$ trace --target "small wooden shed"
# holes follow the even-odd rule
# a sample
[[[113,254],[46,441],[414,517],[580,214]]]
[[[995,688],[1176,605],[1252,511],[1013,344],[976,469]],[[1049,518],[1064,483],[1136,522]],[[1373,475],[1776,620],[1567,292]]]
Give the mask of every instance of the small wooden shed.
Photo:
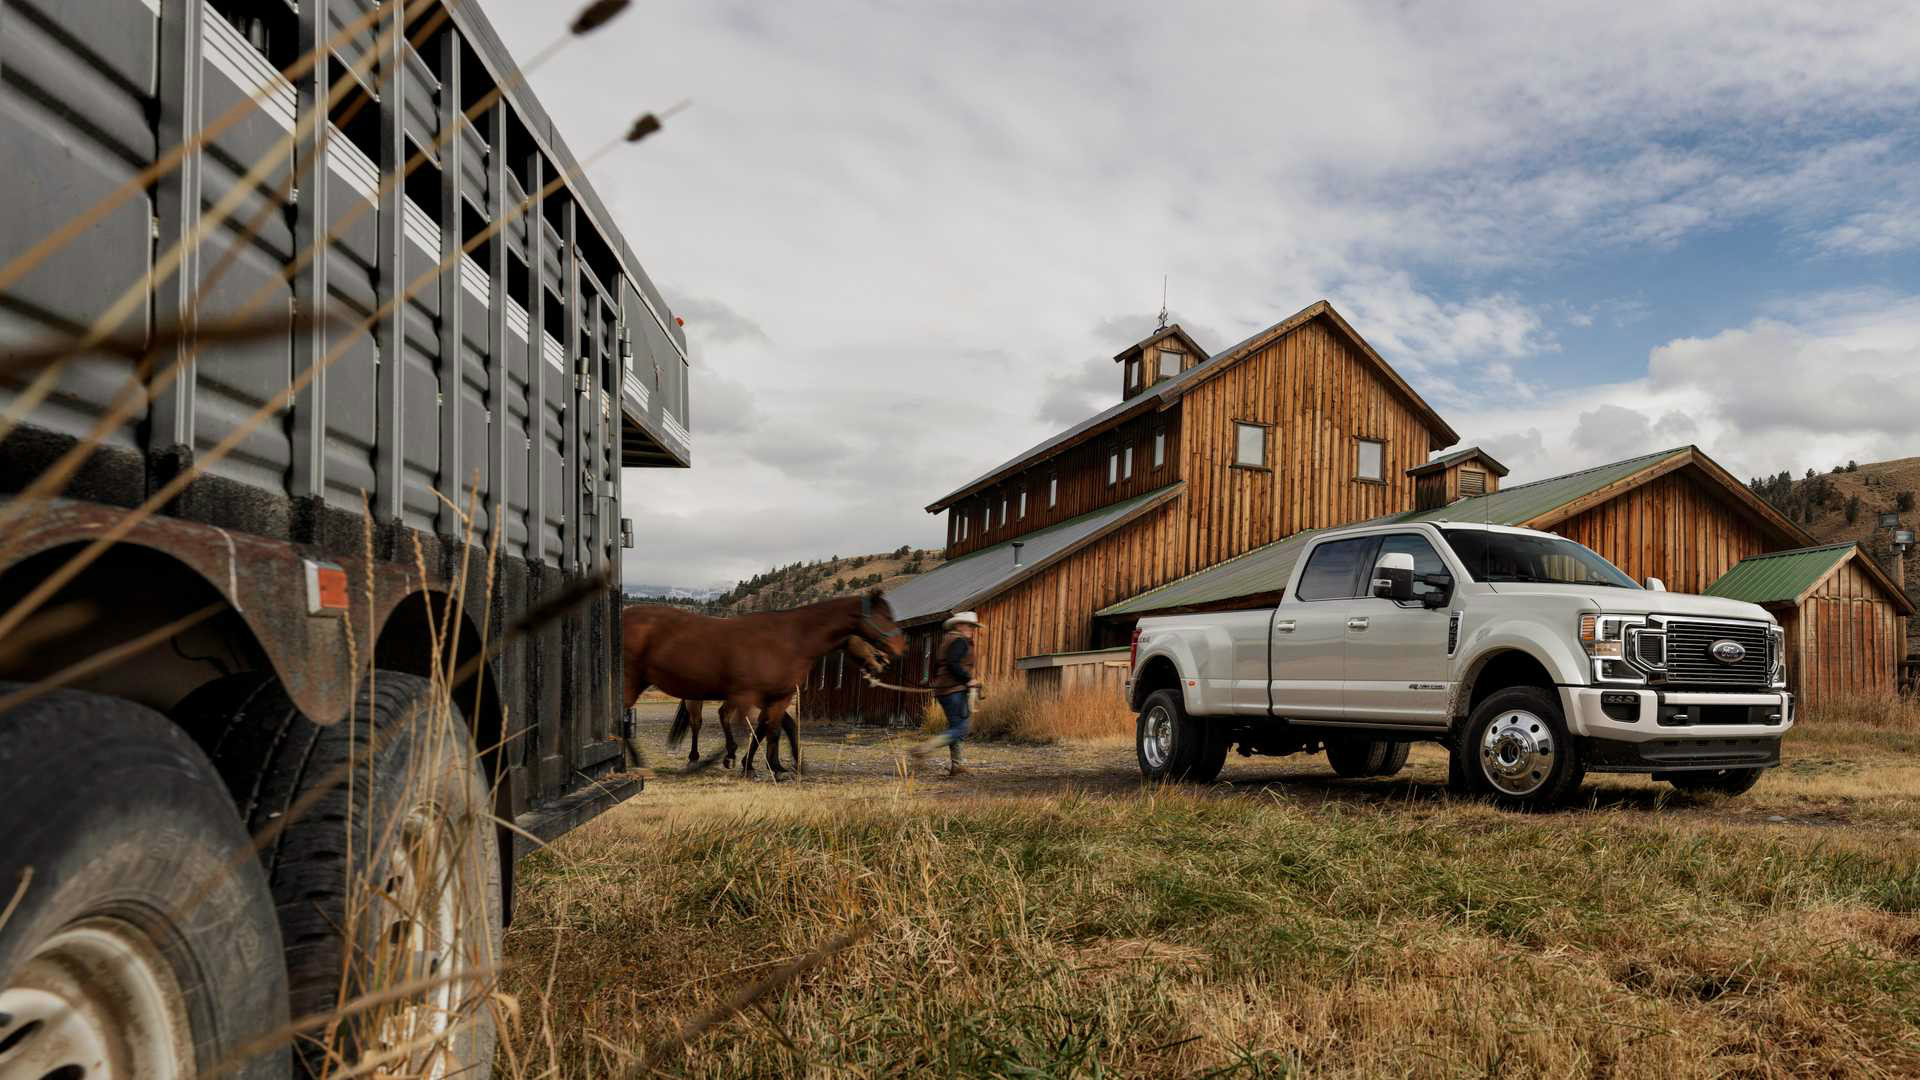
[[[1898,667],[1905,650],[1904,619],[1913,613],[1913,605],[1887,574],[1854,542],[1761,554],[1744,559],[1708,587],[1704,593],[1761,604],[1774,614],[1785,631],[1789,688],[1795,695],[1797,709],[1806,710],[1842,696],[1889,696],[1895,693]]]

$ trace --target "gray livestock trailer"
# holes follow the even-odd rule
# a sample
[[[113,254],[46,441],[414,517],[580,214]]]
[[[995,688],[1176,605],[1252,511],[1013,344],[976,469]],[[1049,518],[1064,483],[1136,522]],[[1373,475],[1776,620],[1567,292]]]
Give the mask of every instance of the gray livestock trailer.
[[[686,337],[474,0],[5,0],[0,3],[0,342],[0,721],[0,1076],[188,1076],[214,1069],[262,1034],[380,985],[426,983],[395,1019],[334,1025],[330,1059],[309,1032],[299,1046],[244,1050],[240,1076],[314,1072],[444,1031],[413,1072],[484,1077],[493,1053],[490,1020],[452,1008],[458,968],[495,961],[518,856],[639,789],[622,762],[618,563],[632,531],[620,517],[621,467],[690,465]],[[463,722],[457,746],[424,734],[435,711]],[[46,346],[91,339],[100,347],[50,367]],[[426,842],[480,821],[449,855]],[[71,221],[86,227],[68,242],[36,248]]]

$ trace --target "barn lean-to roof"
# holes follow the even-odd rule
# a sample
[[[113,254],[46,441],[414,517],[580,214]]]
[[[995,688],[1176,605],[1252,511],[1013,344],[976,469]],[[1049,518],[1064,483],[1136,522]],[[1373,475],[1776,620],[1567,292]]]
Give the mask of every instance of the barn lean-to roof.
[[[1800,604],[1851,559],[1886,594],[1903,616],[1913,614],[1913,605],[1885,571],[1853,541],[1763,554],[1742,560],[1704,590],[1705,594],[1761,604]]]
[[[1339,314],[1324,298],[1229,348],[1032,447],[939,498],[925,508],[928,513],[939,513],[958,501],[1062,451],[1086,441],[1134,417],[1173,406],[1190,390],[1221,374],[1260,349],[1317,318],[1323,318],[1374,367],[1385,382],[1408,401],[1433,433],[1435,450],[1458,442],[1459,436]],[[1182,338],[1192,344],[1182,331]]]
[[[1813,539],[1693,446],[1684,446],[1601,465],[1560,476],[1508,487],[1486,495],[1463,498],[1439,508],[1388,515],[1348,525],[1454,521],[1548,528],[1678,469],[1693,466],[1724,490],[1730,501],[1786,542],[1801,547]],[[1300,532],[1100,610],[1098,616],[1128,616],[1221,604],[1242,597],[1262,596],[1283,590],[1299,557],[1311,539],[1327,529]]]
[[[1097,540],[1165,505],[1184,489],[1184,481],[1177,482],[964,555],[904,583],[885,596],[897,623],[912,624],[976,605],[1025,580]],[[1021,562],[1013,561],[1012,544],[1021,543]]]

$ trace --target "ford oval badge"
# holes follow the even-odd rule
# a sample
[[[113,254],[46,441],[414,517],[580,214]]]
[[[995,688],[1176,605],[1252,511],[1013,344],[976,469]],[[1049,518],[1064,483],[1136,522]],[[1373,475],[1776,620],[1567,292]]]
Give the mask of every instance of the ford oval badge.
[[[1747,650],[1743,645],[1736,641],[1725,639],[1713,641],[1709,648],[1709,652],[1712,657],[1724,664],[1735,665],[1745,659]]]

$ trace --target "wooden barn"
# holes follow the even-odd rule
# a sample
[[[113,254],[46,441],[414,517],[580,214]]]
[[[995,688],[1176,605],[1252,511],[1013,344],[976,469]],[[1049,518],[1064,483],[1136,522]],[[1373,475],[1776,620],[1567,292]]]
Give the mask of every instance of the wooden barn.
[[[1789,684],[1805,707],[1836,695],[1892,694],[1903,647],[1899,622],[1914,610],[1886,573],[1854,544],[1810,547],[1811,538],[1696,447],[1682,447],[1446,503],[1429,505],[1383,519],[1481,521],[1551,530],[1587,545],[1639,580],[1657,576],[1673,591],[1720,595],[1760,603],[1774,613],[1789,635]],[[1097,617],[1111,635],[1143,616],[1244,607],[1277,602],[1311,530],[1100,610]],[[1472,467],[1476,451],[1464,451],[1435,461],[1449,468]],[[1436,482],[1436,493],[1452,489]]]
[[[1525,484],[1505,486],[1506,467],[1477,446],[1440,454],[1459,440],[1454,431],[1324,300],[1210,358],[1179,326],[1166,327],[1115,356],[1122,375],[1121,401],[933,501],[927,511],[947,515],[947,563],[888,594],[897,616],[910,633],[911,650],[885,681],[911,687],[925,684],[942,621],[955,610],[976,609],[986,626],[977,644],[981,677],[995,688],[1053,690],[1121,684],[1131,627],[1143,615],[1257,606],[1276,602],[1307,539],[1321,529],[1370,521],[1464,519],[1557,531],[1594,549],[1639,581],[1657,577],[1672,591],[1702,593],[1753,557],[1813,546],[1816,541],[1695,446],[1678,447]],[[815,669],[801,699],[805,717],[917,714],[927,698],[868,686],[847,670],[845,658],[830,657]],[[1821,640],[1847,652],[1845,688],[1871,692],[1892,683],[1895,661],[1860,636],[1841,645],[1826,621]]]
[[[1176,324],[1160,330],[1114,356],[1122,386],[1119,403],[1042,442],[933,501],[926,510],[947,516],[947,563],[888,594],[895,613],[910,632],[912,651],[888,680],[905,686],[924,683],[943,619],[956,610],[976,609],[987,626],[978,643],[981,677],[995,687],[1091,685],[1125,678],[1102,647],[1125,646],[1126,629],[1105,632],[1093,615],[1101,608],[1300,531],[1373,517],[1414,506],[1417,468],[1459,439],[1454,431],[1334,309],[1322,300],[1219,353],[1209,354]],[[843,659],[832,655],[816,668],[800,698],[803,716],[917,713],[926,697],[876,690],[845,672]]]
[[[1775,614],[1786,634],[1789,684],[1800,709],[1809,709],[1840,696],[1890,696],[1896,688],[1896,670],[1905,653],[1904,623],[1914,606],[1882,568],[1855,543],[1847,543],[1774,552],[1744,559],[1706,589],[1706,593],[1760,604]]]

